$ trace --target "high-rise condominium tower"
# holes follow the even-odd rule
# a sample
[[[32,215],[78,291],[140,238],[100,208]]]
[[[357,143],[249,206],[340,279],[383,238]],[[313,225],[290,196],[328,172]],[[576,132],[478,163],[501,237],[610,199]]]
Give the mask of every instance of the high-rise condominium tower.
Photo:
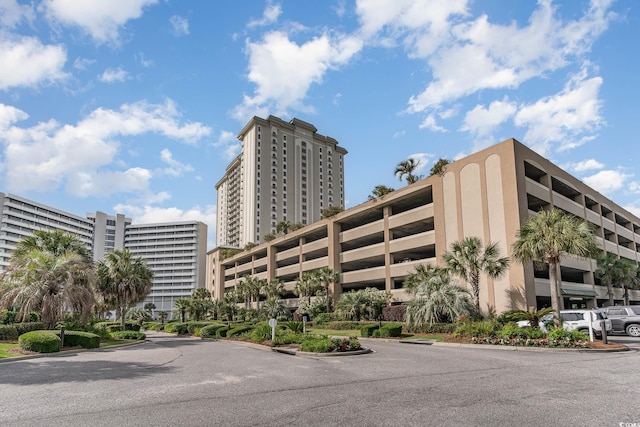
[[[344,157],[348,152],[333,138],[318,134],[315,126],[295,118],[288,122],[270,115],[266,120],[255,116],[239,133],[238,138],[242,143],[242,153],[229,164],[223,177],[216,185],[218,214],[217,219],[217,246],[242,247],[248,243],[261,243],[265,234],[276,234],[277,223],[284,222],[306,225],[321,219],[323,210],[331,206],[344,208]]]

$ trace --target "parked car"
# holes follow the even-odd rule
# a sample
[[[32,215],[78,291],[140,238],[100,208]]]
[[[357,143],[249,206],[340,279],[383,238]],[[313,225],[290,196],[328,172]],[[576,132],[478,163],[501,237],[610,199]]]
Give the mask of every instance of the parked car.
[[[594,334],[599,337],[602,335],[601,321],[605,321],[605,328],[608,334],[612,333],[612,322],[608,319],[606,314],[600,309],[591,310],[587,309],[560,310],[560,316],[563,321],[562,327],[566,330],[576,330],[584,332],[588,332],[589,328],[589,321],[591,321]],[[540,329],[545,332],[549,332],[547,326],[553,326],[553,314],[550,313],[542,317],[540,321]],[[529,326],[529,321],[524,320],[517,322],[518,326],[523,327]]]
[[[635,337],[640,337],[640,306],[611,306],[609,307],[604,307],[600,309],[604,312],[611,321],[614,334],[615,333],[626,334]]]

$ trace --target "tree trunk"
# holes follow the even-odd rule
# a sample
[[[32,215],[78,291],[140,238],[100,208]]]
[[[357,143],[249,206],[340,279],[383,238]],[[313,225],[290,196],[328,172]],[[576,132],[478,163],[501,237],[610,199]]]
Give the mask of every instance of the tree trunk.
[[[325,289],[326,307],[326,312],[328,313],[330,312],[330,308],[329,289],[329,283],[326,283]]]
[[[629,305],[629,290],[626,284],[623,284],[623,298],[624,304],[625,306]]]
[[[607,290],[608,302],[608,306],[614,306],[614,299],[613,284],[611,283],[607,283]]]
[[[554,326],[558,327],[560,324],[558,317],[560,314],[559,312],[560,308],[558,294],[557,271],[557,267],[556,263],[549,263],[549,279],[550,287],[551,305],[554,315]]]

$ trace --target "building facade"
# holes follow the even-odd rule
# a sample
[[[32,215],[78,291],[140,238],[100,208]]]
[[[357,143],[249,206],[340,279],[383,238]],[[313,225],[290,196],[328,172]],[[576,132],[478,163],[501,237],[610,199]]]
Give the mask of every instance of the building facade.
[[[255,116],[239,133],[238,138],[242,143],[242,153],[229,164],[222,179],[216,184],[217,196],[217,246],[243,247],[248,243],[262,243],[266,234],[276,234],[277,224],[283,221],[308,225],[321,219],[323,210],[331,206],[344,208],[344,157],[348,152],[333,138],[319,134],[315,126],[295,118],[288,122],[270,115],[266,120]]]
[[[558,208],[588,221],[592,226],[601,249],[635,261],[640,261],[640,219],[514,139],[510,139],[449,164],[443,176],[435,175],[353,208],[227,258],[221,258],[219,249],[208,252],[208,284],[216,298],[221,298],[225,290],[236,286],[246,274],[269,280],[281,279],[288,292],[285,298],[291,308],[299,304],[292,292],[297,279],[305,272],[327,266],[340,274],[340,282],[330,289],[334,298],[347,291],[371,287],[391,292],[396,302],[406,301],[409,297],[403,289],[403,280],[421,264],[442,265],[442,256],[452,243],[474,235],[484,242],[497,242],[502,256],[511,256],[511,248],[522,223],[542,209]],[[498,313],[515,308],[550,306],[549,278],[546,270],[534,270],[533,263],[523,265],[513,262],[506,274],[497,280],[482,275],[480,283],[480,304],[483,311],[494,310]],[[595,260],[564,256],[561,263],[562,293],[566,307],[601,307],[607,298],[605,286],[601,286],[594,273],[598,266]],[[640,291],[630,291],[632,303],[640,303]],[[615,301],[622,303],[622,288],[615,288]]]
[[[0,206],[2,210],[2,217],[0,221],[0,271],[5,270],[8,265],[11,254],[19,241],[26,237],[33,235],[34,231],[42,230],[47,231],[61,230],[77,236],[80,241],[85,244],[88,249],[93,251],[94,223],[89,219],[74,215],[30,200],[19,196],[7,193],[0,193]]]
[[[102,212],[87,213],[86,219],[9,193],[0,193],[0,205],[2,212],[0,223],[0,271],[6,270],[11,254],[19,241],[39,230],[51,231],[60,230],[75,235],[92,252],[94,261],[100,261],[109,253],[115,250],[129,249],[133,254],[146,260],[147,264],[154,273],[152,292],[139,306],[151,302],[157,306],[156,311],[163,310],[170,311],[176,299],[190,297],[195,289],[205,286],[205,256],[207,244],[207,225],[197,221],[145,224],[132,224],[132,220],[121,214],[109,215]]]
[[[130,250],[134,256],[144,259],[154,274],[152,291],[139,306],[143,307],[147,303],[153,303],[156,307],[154,311],[171,311],[176,300],[182,298],[189,298],[197,288],[204,287],[205,274],[205,255],[207,244],[207,225],[197,221],[130,225],[125,229],[124,247]]]

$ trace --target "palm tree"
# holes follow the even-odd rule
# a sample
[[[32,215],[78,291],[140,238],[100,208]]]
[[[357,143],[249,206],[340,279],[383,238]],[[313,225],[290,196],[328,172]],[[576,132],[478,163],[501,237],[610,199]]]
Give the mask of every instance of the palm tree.
[[[176,313],[180,315],[180,319],[182,323],[184,323],[186,319],[186,314],[190,308],[191,306],[191,300],[187,298],[178,298],[174,303],[173,311]]]
[[[294,289],[294,293],[301,298],[307,298],[307,303],[310,304],[311,302],[311,297],[320,287],[318,283],[315,279],[312,272],[305,272],[297,279],[296,284]]]
[[[536,308],[532,306],[527,310],[513,310],[509,312],[504,314],[504,315],[507,320],[515,321],[526,320],[529,322],[529,326],[536,329],[539,328],[541,318],[548,314],[552,312],[552,308],[548,307],[538,310],[534,309]]]
[[[283,295],[285,291],[284,285],[281,280],[276,279],[272,279],[272,280],[265,284],[262,290],[263,295],[268,299],[271,298],[277,298]]]
[[[415,175],[414,172],[420,165],[420,161],[410,157],[406,160],[400,162],[397,166],[394,173],[399,179],[401,182],[404,178],[408,184],[412,184],[416,182],[423,177],[419,175]]]
[[[145,310],[138,307],[133,307],[127,311],[126,318],[136,321],[142,327],[142,323],[151,319],[151,315]]]
[[[323,287],[325,291],[326,303],[326,311],[328,314],[331,310],[331,300],[330,296],[329,289],[330,284],[338,284],[340,280],[340,274],[331,269],[327,267],[323,267],[312,272],[314,280],[318,282]]]
[[[95,274],[89,253],[80,241],[74,236],[58,231],[36,231],[33,236],[27,237],[18,243],[12,254],[8,268],[3,275],[6,286],[4,294],[0,300],[0,306],[4,307],[13,306],[20,307],[17,318],[23,320],[27,318],[29,312],[34,311],[39,313],[42,321],[51,329],[62,319],[65,312],[74,311],[78,313],[81,321],[85,322],[90,318],[94,302],[93,287],[95,283]]]
[[[192,294],[192,298],[197,299],[211,299],[211,292],[210,292],[205,288],[197,288]]]
[[[596,277],[600,278],[601,282],[606,285],[607,289],[608,305],[613,307],[614,303],[614,299],[613,286],[623,286],[626,299],[628,300],[628,287],[634,280],[637,275],[636,271],[637,267],[636,263],[628,259],[620,258],[616,255],[607,251],[597,261],[598,268],[595,272]]]
[[[164,310],[162,310],[157,313],[158,314],[158,318],[164,326],[164,324],[165,322],[168,317],[168,312]]]
[[[515,260],[522,263],[534,261],[548,264],[551,301],[552,308],[557,317],[562,306],[559,289],[560,285],[557,271],[562,255],[571,254],[581,257],[595,257],[599,250],[595,237],[589,225],[582,219],[566,213],[556,208],[549,211],[542,211],[527,220],[516,234],[516,239],[512,247],[512,255]],[[559,323],[556,318],[555,322],[557,327]]]
[[[276,226],[276,232],[278,233],[282,233],[285,235],[289,232],[291,225],[288,221],[284,220],[279,222],[278,222]]]
[[[449,273],[447,269],[427,264],[422,264],[415,267],[415,271],[407,275],[403,283],[403,288],[411,295],[416,295],[421,285],[429,281],[435,276],[442,276],[440,280],[448,280]]]
[[[476,237],[468,237],[460,241],[452,243],[450,250],[444,254],[443,259],[448,269],[454,274],[465,280],[467,284],[471,286],[477,311],[480,313],[480,303],[479,299],[480,289],[479,283],[480,279],[480,274],[484,272],[491,278],[496,279],[503,275],[509,267],[509,257],[499,257],[499,249],[497,243],[493,243],[489,242],[485,248],[482,248],[482,242],[480,238]]]
[[[367,298],[363,291],[351,291],[341,295],[336,304],[337,311],[345,318],[352,319],[359,322],[367,309]]]
[[[20,308],[16,317],[23,321],[28,318],[29,312],[34,311],[39,312],[41,321],[50,329],[54,328],[63,318],[65,312],[74,311],[79,314],[81,322],[87,322],[91,315],[94,302],[93,285],[95,281],[94,270],[84,261],[83,257],[73,252],[57,255],[36,249],[30,252],[21,252],[19,259],[12,256],[6,275],[8,286],[0,302],[1,307],[15,306]]]
[[[371,193],[368,197],[368,200],[374,200],[383,197],[383,196],[392,192],[396,190],[395,189],[384,185],[376,185],[373,189]]]
[[[144,305],[144,310],[146,310],[150,316],[151,316],[154,309],[156,309],[156,305],[154,303],[150,302]]]
[[[446,171],[446,167],[450,162],[448,159],[444,158],[440,158],[440,159],[436,161],[430,171],[429,177],[430,176],[436,175],[440,176],[444,176],[444,175]]]
[[[471,300],[469,292],[452,279],[447,270],[435,267],[417,271],[412,278],[411,274],[405,281],[413,281],[416,287],[414,298],[408,302],[406,313],[407,322],[411,325],[427,323],[452,322],[462,315],[474,314],[475,306]]]
[[[290,316],[290,312],[282,300],[274,297],[266,300],[263,305],[261,310],[264,315],[269,319],[274,318],[276,319],[287,318]]]
[[[129,249],[116,250],[107,254],[106,258],[98,263],[97,269],[98,279],[97,289],[109,303],[113,304],[120,316],[123,331],[125,327],[125,313],[129,307],[143,300],[151,291],[153,283],[153,271],[148,268],[146,261],[138,257],[134,257]]]

